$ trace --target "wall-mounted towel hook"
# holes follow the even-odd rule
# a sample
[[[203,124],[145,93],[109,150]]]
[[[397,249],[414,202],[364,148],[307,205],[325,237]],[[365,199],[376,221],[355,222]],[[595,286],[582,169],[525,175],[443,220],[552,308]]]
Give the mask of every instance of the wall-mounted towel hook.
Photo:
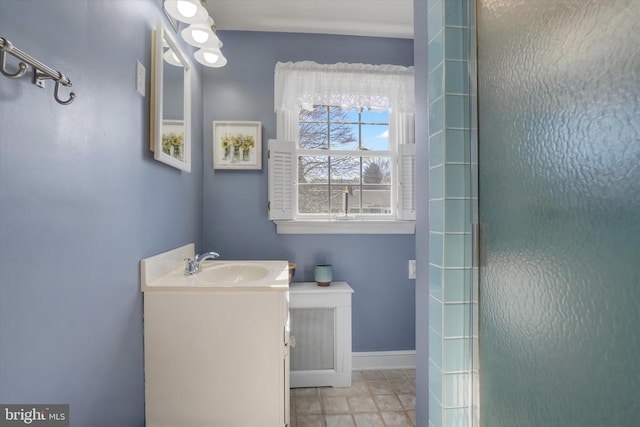
[[[40,85],[46,79],[50,79],[55,80],[54,97],[57,102],[63,105],[68,105],[75,99],[76,95],[74,92],[70,92],[68,100],[62,100],[59,96],[59,88],[60,84],[67,87],[72,87],[71,80],[61,73],[51,68],[14,47],[10,41],[4,38],[0,37],[0,72],[7,77],[15,79],[24,76],[29,65],[34,69],[34,83]],[[21,60],[19,64],[20,71],[14,73],[8,72],[6,68],[6,55],[7,53]]]
[[[56,81],[55,86],[54,93],[54,97],[57,102],[63,105],[67,105],[71,103],[75,99],[76,95],[74,92],[70,92],[69,95],[69,99],[65,101],[62,101],[59,97],[58,93],[60,84],[62,84],[58,81]]]
[[[16,79],[22,77],[26,73],[28,66],[23,62],[19,62],[19,70],[15,73],[9,73],[6,68],[6,54],[4,48],[0,48],[0,72],[4,75],[9,78]],[[11,48],[11,44],[7,41],[9,48]]]

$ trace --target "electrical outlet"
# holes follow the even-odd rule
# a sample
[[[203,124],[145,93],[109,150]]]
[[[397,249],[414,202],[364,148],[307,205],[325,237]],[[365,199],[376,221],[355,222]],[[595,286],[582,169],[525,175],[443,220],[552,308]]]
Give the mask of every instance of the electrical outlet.
[[[146,70],[144,66],[139,62],[141,61],[137,61],[136,84],[137,91],[144,97],[145,97],[146,82]]]
[[[416,279],[416,260],[409,260],[409,279]]]

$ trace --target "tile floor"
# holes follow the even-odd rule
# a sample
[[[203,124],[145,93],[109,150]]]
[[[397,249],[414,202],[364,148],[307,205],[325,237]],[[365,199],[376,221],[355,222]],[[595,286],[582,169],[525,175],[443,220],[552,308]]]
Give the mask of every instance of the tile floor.
[[[291,427],[415,427],[415,370],[381,370],[353,371],[352,376],[352,387],[344,388],[321,387],[317,388],[299,388],[291,390]]]

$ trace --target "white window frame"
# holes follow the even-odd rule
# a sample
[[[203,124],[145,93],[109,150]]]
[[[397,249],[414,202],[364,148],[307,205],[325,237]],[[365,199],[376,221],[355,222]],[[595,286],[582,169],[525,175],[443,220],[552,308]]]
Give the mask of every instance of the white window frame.
[[[414,183],[415,167],[415,145],[412,140],[407,143],[401,137],[413,137],[413,116],[407,114],[403,124],[399,124],[398,114],[389,113],[389,153],[392,160],[392,172],[395,176],[392,182],[392,215],[379,216],[375,215],[354,215],[346,220],[339,215],[297,214],[297,156],[308,152],[297,146],[298,119],[296,115],[286,112],[278,115],[278,136],[286,135],[294,137],[274,140],[269,140],[269,217],[276,225],[278,234],[413,234],[415,230],[415,187]],[[346,153],[340,150],[339,154]]]
[[[395,112],[393,108],[389,108],[389,149],[394,176],[391,184],[392,202],[392,211],[396,214],[380,216],[367,214],[362,216],[352,215],[347,219],[339,215],[328,215],[298,214],[297,187],[297,156],[305,152],[297,146],[299,109],[304,106],[280,108],[276,104],[277,120],[277,138],[269,141],[268,161],[269,201],[268,205],[269,217],[276,225],[278,234],[415,234],[415,164],[414,117],[412,112]],[[280,99],[279,90],[284,81],[276,79],[276,99]],[[339,154],[348,154],[341,149]]]

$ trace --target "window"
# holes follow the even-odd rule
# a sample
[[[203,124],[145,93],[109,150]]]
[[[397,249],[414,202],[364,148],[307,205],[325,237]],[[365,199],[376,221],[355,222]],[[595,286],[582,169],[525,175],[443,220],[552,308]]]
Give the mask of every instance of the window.
[[[279,233],[413,233],[415,216],[414,173],[413,114],[396,112],[389,103],[375,104],[375,111],[370,105],[374,103],[362,89],[358,94],[350,85],[350,99],[358,99],[359,106],[352,106],[335,96],[346,93],[346,88],[335,89],[326,97],[316,91],[311,98],[338,102],[310,104],[298,95],[293,105],[278,111],[278,140],[269,140],[269,217],[277,223]],[[278,65],[276,71],[276,89],[286,87],[287,82],[278,81]],[[364,76],[350,69],[351,74],[361,81],[371,76]],[[326,89],[333,76],[321,75],[325,80],[322,86]],[[303,73],[301,82],[313,80]],[[340,81],[350,80],[341,74]],[[276,104],[281,97],[276,92]],[[375,102],[384,97],[376,95]]]
[[[390,216],[395,209],[392,202],[392,180],[394,153],[389,146],[388,113],[353,109],[347,112],[337,107],[325,106],[316,106],[312,111],[300,110],[298,124],[298,142],[296,151],[297,173],[297,217],[307,216],[348,215],[375,215]]]

